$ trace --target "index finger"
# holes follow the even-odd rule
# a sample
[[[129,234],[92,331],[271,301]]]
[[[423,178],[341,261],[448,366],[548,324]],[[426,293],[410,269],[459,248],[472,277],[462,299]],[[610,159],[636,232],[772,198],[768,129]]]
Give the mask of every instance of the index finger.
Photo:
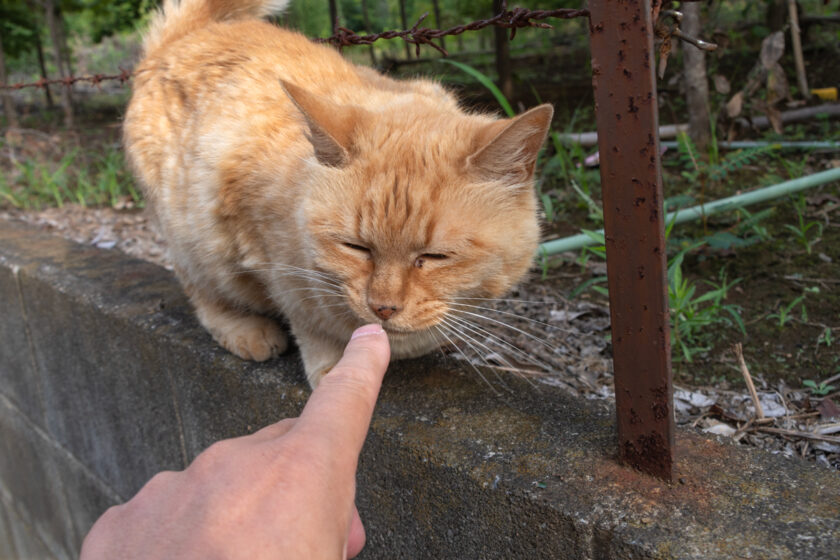
[[[387,335],[380,325],[367,325],[356,330],[346,348],[343,356],[330,372],[324,376],[310,397],[293,430],[298,433],[305,433],[311,445],[321,446],[340,462],[352,462],[354,469],[368,430],[373,411],[390,357],[390,348]]]

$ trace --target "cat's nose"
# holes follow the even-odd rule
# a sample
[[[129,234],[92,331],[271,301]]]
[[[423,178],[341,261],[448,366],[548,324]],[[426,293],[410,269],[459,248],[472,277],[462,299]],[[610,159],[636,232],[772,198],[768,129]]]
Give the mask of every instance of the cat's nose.
[[[376,303],[370,302],[369,306],[376,316],[385,321],[389,320],[392,316],[400,312],[402,308],[395,305],[390,304],[386,304]]]

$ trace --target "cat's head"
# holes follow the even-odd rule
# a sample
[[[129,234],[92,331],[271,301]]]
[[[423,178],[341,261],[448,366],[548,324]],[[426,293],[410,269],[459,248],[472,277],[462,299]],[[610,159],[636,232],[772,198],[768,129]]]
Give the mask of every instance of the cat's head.
[[[317,164],[302,211],[308,246],[316,267],[341,283],[347,305],[362,322],[381,322],[390,332],[412,332],[430,328],[440,322],[457,298],[498,297],[524,276],[531,264],[538,245],[539,227],[533,181],[536,156],[547,134],[553,111],[550,105],[541,105],[513,119],[502,120],[450,110],[435,112],[433,103],[406,104],[374,112],[356,107],[336,106],[288,84],[288,91],[306,119]]]

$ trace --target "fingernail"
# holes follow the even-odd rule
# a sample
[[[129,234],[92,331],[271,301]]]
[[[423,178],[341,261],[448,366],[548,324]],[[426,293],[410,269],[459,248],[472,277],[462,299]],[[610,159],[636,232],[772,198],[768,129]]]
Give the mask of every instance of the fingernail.
[[[372,335],[376,335],[384,333],[384,331],[380,325],[376,324],[370,324],[359,328],[355,330],[351,336],[351,340],[355,339],[359,337]]]

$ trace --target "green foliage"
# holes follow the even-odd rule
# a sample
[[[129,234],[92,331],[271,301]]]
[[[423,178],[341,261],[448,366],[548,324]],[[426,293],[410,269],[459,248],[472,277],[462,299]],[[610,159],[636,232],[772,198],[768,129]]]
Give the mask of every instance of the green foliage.
[[[807,321],[807,310],[803,302],[805,300],[807,293],[819,293],[819,288],[810,288],[786,305],[782,305],[776,313],[772,313],[767,316],[770,319],[776,319],[776,326],[781,329],[789,323],[793,318],[793,313],[797,305],[802,304],[800,309],[801,311],[803,321]]]
[[[803,193],[798,198],[794,200],[793,204],[797,217],[797,223],[793,225],[789,224],[783,225],[786,229],[792,232],[796,241],[805,248],[808,255],[812,254],[812,247],[821,240],[823,229],[822,223],[815,221],[806,221],[805,216],[805,211],[807,203]],[[812,229],[816,235],[811,235]]]
[[[135,30],[144,26],[147,17],[158,4],[157,0],[72,0],[61,3],[62,12],[70,26],[76,34],[82,34],[90,38],[94,43],[98,43],[104,38],[120,32]]]
[[[440,62],[449,64],[461,70],[474,78],[486,88],[490,91],[497,101],[508,117],[512,117],[516,114],[505,96],[489,77],[478,70],[466,64],[450,59],[440,59]]]
[[[672,357],[676,361],[691,362],[695,355],[710,348],[709,342],[714,332],[710,327],[717,326],[735,326],[745,334],[745,326],[740,315],[740,307],[732,304],[725,303],[729,291],[740,279],[730,282],[724,270],[719,271],[718,282],[702,281],[708,289],[698,294],[700,284],[683,276],[684,260],[687,254],[705,244],[705,241],[698,241],[684,248],[669,259],[667,276],[668,282],[668,294],[671,322]],[[604,233],[582,230],[588,236],[595,241],[597,245],[584,248],[582,257],[587,258],[591,255],[606,259]],[[570,297],[576,297],[585,291],[591,289],[605,296],[609,293],[601,284],[606,283],[606,276],[598,276],[586,280],[574,289]],[[673,220],[668,226],[668,234],[674,224]]]
[[[596,224],[603,224],[603,213],[599,205],[593,198],[593,193],[600,184],[600,175],[597,169],[587,168],[584,164],[587,154],[579,143],[565,143],[559,133],[551,132],[550,138],[554,152],[542,168],[541,175],[541,184],[556,183],[568,187],[577,195],[580,207],[589,210],[588,218]],[[567,131],[574,125],[574,117],[568,126]]]
[[[676,165],[686,168],[680,173],[690,184],[704,184],[724,181],[731,174],[747,165],[754,163],[760,158],[776,151],[781,147],[777,144],[771,144],[744,149],[731,151],[725,157],[720,158],[716,141],[711,141],[708,161],[701,157],[694,143],[686,133],[681,132],[677,138],[679,157]]]
[[[813,395],[818,396],[823,396],[828,395],[831,391],[835,389],[835,385],[828,385],[824,382],[818,383],[812,380],[803,380],[803,386],[809,389]]]
[[[2,37],[3,48],[7,59],[14,59],[35,49],[38,28],[31,12],[24,3],[7,0],[0,0],[0,37]]]
[[[101,154],[83,154],[78,150],[68,152],[56,163],[28,160],[16,163],[17,177],[9,179],[7,173],[0,177],[0,205],[4,202],[18,208],[37,209],[47,206],[61,207],[67,203],[75,203],[85,206],[105,205],[119,206],[129,202],[133,205],[142,206],[143,200],[126,168],[123,153],[118,149],[112,148]]]
[[[709,343],[712,333],[709,328],[716,325],[737,326],[745,335],[745,327],[740,315],[740,306],[723,303],[727,297],[729,289],[740,281],[728,282],[725,271],[721,269],[718,283],[703,281],[710,289],[700,295],[695,295],[697,291],[697,284],[682,275],[682,266],[685,255],[695,246],[683,250],[671,259],[668,266],[668,287],[669,305],[672,322],[671,331],[672,353],[675,360],[690,362],[697,353],[708,351],[710,347]]]
[[[824,329],[818,337],[817,342],[817,346],[821,345],[825,345],[826,347],[830,347],[834,341],[832,328],[828,327],[824,327]]]

